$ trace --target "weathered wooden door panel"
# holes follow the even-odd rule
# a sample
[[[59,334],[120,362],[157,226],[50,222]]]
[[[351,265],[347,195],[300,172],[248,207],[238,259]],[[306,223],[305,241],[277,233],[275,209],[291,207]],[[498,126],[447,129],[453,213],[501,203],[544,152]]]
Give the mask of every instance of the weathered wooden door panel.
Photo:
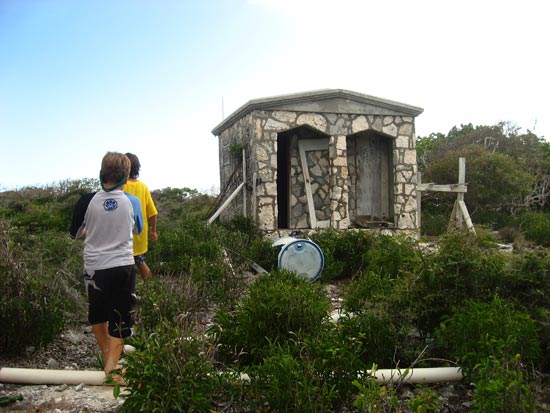
[[[298,140],[298,144],[300,159],[306,194],[309,219],[311,228],[327,228],[330,224],[330,219],[317,219],[317,213],[321,216],[326,215],[326,212],[322,211],[328,209],[330,212],[330,194],[323,190],[323,185],[318,185],[319,183],[314,182],[314,178],[328,180],[328,173],[323,174],[319,164],[316,160],[320,159],[328,165],[328,146],[329,142],[328,138],[319,138],[317,139],[302,139]],[[315,156],[308,156],[308,152],[315,152]]]
[[[390,211],[391,177],[390,172],[392,163],[391,160],[391,142],[388,138],[370,135],[372,136],[358,137],[356,143],[357,176],[356,197],[357,216],[368,216],[388,219],[387,218],[391,217]]]

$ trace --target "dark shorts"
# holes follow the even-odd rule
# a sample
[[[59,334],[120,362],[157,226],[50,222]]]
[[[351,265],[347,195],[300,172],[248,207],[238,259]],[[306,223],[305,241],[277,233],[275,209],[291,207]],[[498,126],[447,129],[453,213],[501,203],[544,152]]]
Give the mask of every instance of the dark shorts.
[[[141,255],[134,256],[134,260],[136,265],[140,265],[145,263],[145,255],[143,254]]]
[[[134,305],[136,301],[135,289],[136,273],[134,265],[129,265],[100,270],[95,271],[93,275],[85,274],[85,283],[87,291],[89,303],[89,307],[88,320],[92,325],[101,323],[108,322],[109,334],[114,337],[125,338],[132,335],[132,327],[134,323],[132,311]]]

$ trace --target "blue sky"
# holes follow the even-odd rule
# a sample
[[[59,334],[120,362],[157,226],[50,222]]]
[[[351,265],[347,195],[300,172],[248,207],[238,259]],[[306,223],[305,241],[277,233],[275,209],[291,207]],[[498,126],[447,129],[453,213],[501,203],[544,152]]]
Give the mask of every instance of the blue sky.
[[[217,140],[210,132],[226,116],[251,99],[328,88],[342,88],[425,108],[416,121],[418,137],[434,132],[447,133],[453,126],[467,123],[491,125],[504,120],[548,138],[550,134],[548,39],[550,32],[543,1],[532,0],[499,2],[422,0],[373,1],[369,0],[108,0],[0,0],[0,190],[97,176],[102,156],[108,151],[134,152],[142,163],[141,178],[150,188],[187,187],[215,193],[219,185]]]

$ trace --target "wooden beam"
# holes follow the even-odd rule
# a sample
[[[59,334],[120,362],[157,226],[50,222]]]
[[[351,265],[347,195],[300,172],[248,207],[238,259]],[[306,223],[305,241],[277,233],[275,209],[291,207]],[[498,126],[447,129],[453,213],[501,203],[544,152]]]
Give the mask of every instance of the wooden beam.
[[[438,185],[430,183],[425,184],[417,184],[417,191],[428,192],[438,192],[457,193],[462,194],[467,192],[467,184],[458,184]]]

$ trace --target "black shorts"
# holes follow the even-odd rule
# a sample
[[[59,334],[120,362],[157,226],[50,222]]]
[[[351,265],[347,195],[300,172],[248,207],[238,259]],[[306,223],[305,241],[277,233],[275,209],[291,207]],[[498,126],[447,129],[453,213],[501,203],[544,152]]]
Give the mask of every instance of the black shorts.
[[[132,327],[134,323],[132,312],[133,307],[136,301],[135,288],[136,273],[134,265],[129,265],[100,270],[96,270],[93,275],[85,274],[85,283],[87,291],[89,303],[89,307],[88,320],[92,325],[101,323],[108,322],[109,334],[114,337],[125,338],[132,335]]]

